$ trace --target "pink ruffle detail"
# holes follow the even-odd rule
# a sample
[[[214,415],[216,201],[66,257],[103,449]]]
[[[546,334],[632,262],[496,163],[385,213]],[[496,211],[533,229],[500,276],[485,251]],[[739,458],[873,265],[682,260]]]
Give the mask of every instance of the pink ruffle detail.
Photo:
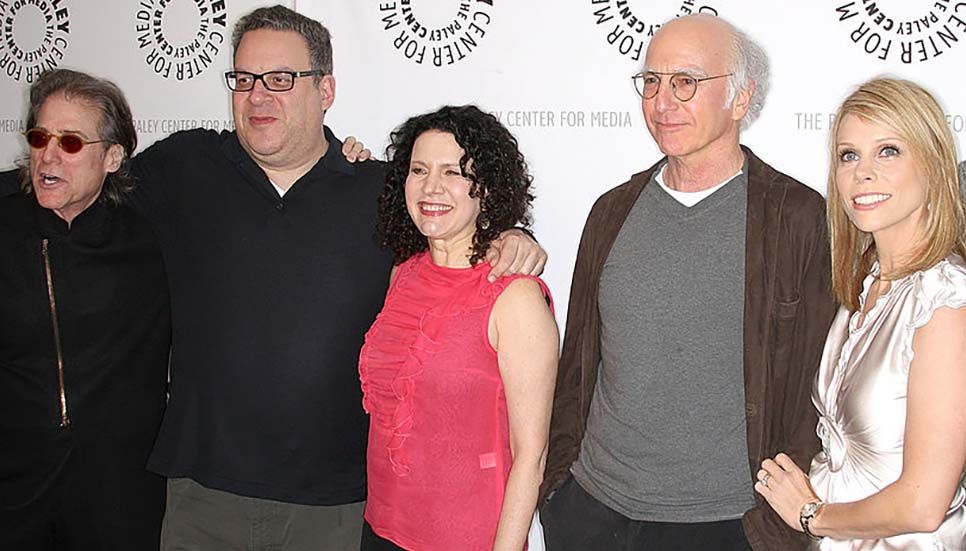
[[[398,401],[392,413],[390,426],[392,434],[386,447],[391,465],[394,473],[400,476],[407,476],[410,472],[410,468],[406,463],[403,446],[415,424],[415,410],[413,402],[415,385],[415,379],[423,372],[423,365],[420,356],[423,349],[417,345],[423,334],[417,343],[410,347],[408,357],[399,373],[392,382],[391,387],[393,394]]]

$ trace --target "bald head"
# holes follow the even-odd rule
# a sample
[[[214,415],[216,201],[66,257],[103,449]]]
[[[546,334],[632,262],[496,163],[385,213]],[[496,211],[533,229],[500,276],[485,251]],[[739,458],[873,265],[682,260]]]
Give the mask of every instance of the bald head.
[[[673,19],[664,24],[653,37],[648,47],[646,59],[646,68],[650,70],[661,71],[667,68],[650,67],[652,54],[669,49],[679,50],[684,49],[700,54],[700,58],[712,60],[718,69],[725,69],[729,71],[734,64],[735,51],[733,45],[735,41],[735,29],[728,23],[717,17],[705,14],[697,14]]]
[[[734,73],[727,81],[728,91],[727,101],[729,105],[740,91],[751,91],[752,95],[747,111],[741,122],[741,127],[746,128],[758,117],[764,105],[769,87],[769,61],[763,49],[747,35],[723,18],[706,14],[696,14],[688,16],[675,18],[665,23],[652,39],[649,45],[645,62],[645,70],[661,71],[665,70],[651,65],[656,61],[667,58],[666,53],[677,51],[681,53],[681,58],[700,59],[714,67],[715,74]]]

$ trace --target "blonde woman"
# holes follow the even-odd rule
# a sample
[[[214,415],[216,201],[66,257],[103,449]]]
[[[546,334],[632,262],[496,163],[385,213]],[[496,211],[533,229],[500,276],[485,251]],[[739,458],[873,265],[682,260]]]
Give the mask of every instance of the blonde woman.
[[[966,454],[966,276],[963,204],[958,184],[954,142],[940,106],[928,92],[909,81],[881,78],[862,84],[840,107],[832,132],[828,203],[834,292],[842,306],[830,330],[812,397],[819,414],[818,432],[823,444],[807,476],[783,454],[763,462],[755,487],[790,526],[814,537],[813,550],[966,550],[966,516],[963,477]]]

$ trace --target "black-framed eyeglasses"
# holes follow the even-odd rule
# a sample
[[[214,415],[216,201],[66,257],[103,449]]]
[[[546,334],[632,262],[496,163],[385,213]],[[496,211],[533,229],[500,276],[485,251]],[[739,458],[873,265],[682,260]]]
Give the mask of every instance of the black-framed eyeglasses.
[[[229,89],[236,92],[246,92],[253,89],[256,81],[261,81],[267,90],[275,92],[282,92],[290,90],[294,87],[295,79],[303,77],[325,75],[323,70],[309,70],[307,71],[271,71],[259,74],[243,71],[229,71],[224,74]]]
[[[78,134],[70,133],[56,134],[41,128],[32,128],[23,133],[29,146],[34,149],[45,149],[52,138],[57,140],[59,148],[69,154],[75,154],[81,151],[85,145],[101,143],[109,140],[86,140]]]
[[[705,77],[699,77],[683,72],[672,73],[648,71],[631,76],[637,93],[645,99],[651,99],[658,94],[664,76],[668,75],[673,94],[680,102],[687,102],[693,98],[700,82],[732,76],[735,73],[730,73]]]

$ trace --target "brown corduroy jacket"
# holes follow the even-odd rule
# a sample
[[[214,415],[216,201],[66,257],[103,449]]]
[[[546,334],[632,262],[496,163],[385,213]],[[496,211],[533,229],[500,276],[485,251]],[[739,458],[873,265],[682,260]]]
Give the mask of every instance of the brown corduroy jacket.
[[[767,165],[744,147],[748,170],[745,260],[744,327],[743,349],[746,426],[749,461],[748,484],[753,485],[762,460],[784,451],[805,471],[820,445],[815,432],[817,417],[809,395],[835,308],[830,288],[830,258],[824,199],[816,192]],[[554,399],[547,466],[540,503],[566,479],[580,449],[600,362],[600,317],[598,307],[598,290],[601,272],[613,244],[634,203],[662,161],[598,198],[587,220],[579,246],[570,297],[565,336]],[[756,506],[744,514],[743,525],[748,540],[756,551],[784,551],[806,548],[807,540],[801,533],[791,530],[757,493]]]

